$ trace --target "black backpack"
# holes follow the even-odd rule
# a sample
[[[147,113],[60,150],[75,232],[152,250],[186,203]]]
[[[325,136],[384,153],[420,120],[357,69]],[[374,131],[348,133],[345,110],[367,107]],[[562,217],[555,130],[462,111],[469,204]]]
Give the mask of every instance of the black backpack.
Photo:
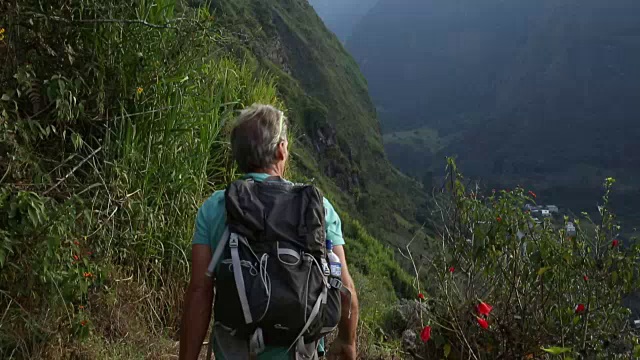
[[[209,268],[210,274],[215,269],[215,284],[214,327],[219,344],[240,341],[248,347],[250,353],[259,353],[266,346],[288,347],[298,357],[314,358],[317,341],[337,327],[341,314],[340,292],[342,283],[328,277],[325,220],[323,197],[319,190],[312,185],[293,184],[277,178],[270,178],[263,182],[248,180],[238,180],[229,185],[225,194],[226,220],[227,228],[215,252]],[[235,349],[228,354],[237,354]]]

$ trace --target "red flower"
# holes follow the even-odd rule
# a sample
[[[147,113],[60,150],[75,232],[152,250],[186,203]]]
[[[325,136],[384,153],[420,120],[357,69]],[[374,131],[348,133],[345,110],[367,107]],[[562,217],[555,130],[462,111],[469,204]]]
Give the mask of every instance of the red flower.
[[[480,304],[476,306],[476,310],[478,314],[488,316],[492,310],[493,308],[492,306],[484,302],[481,302]]]
[[[79,260],[79,259],[78,255],[73,255],[73,259],[77,261]]]
[[[86,278],[92,277],[94,275],[90,272],[84,272],[83,276]]]
[[[487,321],[488,320],[483,319],[478,317],[477,320],[478,324],[484,329],[488,329],[489,325]]]
[[[418,296],[419,299],[424,300],[425,298],[424,294],[423,293],[419,293]]]
[[[611,244],[611,247],[614,248],[618,246],[619,246],[619,241],[618,239],[614,239]]]
[[[532,191],[527,192],[530,194],[528,195],[530,195],[534,198],[535,198],[538,196]]]
[[[588,281],[589,279],[590,278],[586,275],[583,276],[584,281]]]
[[[449,269],[449,272],[452,273],[455,271],[455,267],[451,266]]]
[[[84,307],[83,305],[79,305],[78,307],[81,311],[82,309],[83,311]]]
[[[576,305],[575,309],[575,313],[578,314],[584,312],[586,308],[584,304],[580,303],[581,304]]]
[[[80,245],[81,244],[77,241],[74,241],[75,246],[76,245]]]
[[[93,255],[93,252],[89,251],[85,254],[87,254],[89,256]]]
[[[425,326],[421,332],[420,337],[423,342],[425,342],[429,340],[431,336],[431,327],[429,326]]]
[[[87,323],[87,321],[85,320],[81,321],[80,324],[81,326],[85,326]]]
[[[497,219],[496,220],[499,222],[503,221],[501,220],[503,219],[499,216],[495,218]]]

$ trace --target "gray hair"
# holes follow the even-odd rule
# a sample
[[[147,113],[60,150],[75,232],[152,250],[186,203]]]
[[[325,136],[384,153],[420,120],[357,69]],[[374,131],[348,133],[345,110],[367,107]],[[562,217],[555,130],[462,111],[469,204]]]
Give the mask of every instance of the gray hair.
[[[254,104],[253,105],[241,111],[240,115],[238,116],[231,132],[231,144],[233,156],[242,172],[249,172],[270,167],[276,162],[276,151],[281,141],[286,140],[287,136],[287,121],[282,111],[270,105]]]

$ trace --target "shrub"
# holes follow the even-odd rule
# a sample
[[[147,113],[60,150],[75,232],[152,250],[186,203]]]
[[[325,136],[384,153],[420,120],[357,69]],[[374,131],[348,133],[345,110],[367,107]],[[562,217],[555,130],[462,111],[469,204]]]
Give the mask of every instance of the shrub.
[[[448,357],[482,359],[505,358],[511,359],[540,357],[556,355],[566,358],[599,358],[628,357],[636,340],[629,326],[630,311],[622,305],[622,298],[638,288],[636,269],[640,254],[635,244],[623,244],[617,239],[620,229],[610,208],[609,197],[614,180],[609,178],[604,182],[604,193],[597,220],[592,221],[585,213],[583,220],[576,220],[577,236],[568,236],[563,223],[548,219],[538,225],[524,209],[524,204],[535,202],[535,194],[520,188],[493,192],[487,197],[466,188],[453,160],[448,162],[447,192],[434,198],[436,236],[432,240],[435,245],[433,257],[415,272],[427,286],[424,291],[426,310],[420,314],[423,326],[432,326],[434,336],[422,350],[427,353]]]

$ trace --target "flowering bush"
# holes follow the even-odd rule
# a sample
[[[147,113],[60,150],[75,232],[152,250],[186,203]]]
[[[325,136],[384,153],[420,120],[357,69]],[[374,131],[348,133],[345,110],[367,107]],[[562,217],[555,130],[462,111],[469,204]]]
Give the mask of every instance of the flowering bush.
[[[537,358],[556,355],[566,357],[611,358],[617,356],[628,356],[636,342],[629,325],[630,310],[621,305],[622,297],[639,288],[635,269],[639,256],[638,246],[623,243],[617,238],[620,229],[609,206],[609,196],[614,179],[606,179],[598,220],[592,220],[585,213],[582,220],[574,220],[578,234],[567,235],[563,222],[547,219],[539,224],[523,209],[525,204],[535,202],[536,194],[521,188],[495,192],[485,197],[466,189],[454,162],[450,159],[446,191],[433,198],[437,216],[433,225],[435,235],[430,242],[435,245],[432,258],[416,265],[416,274],[427,288],[422,290],[426,311],[422,314],[423,327],[429,327],[430,344],[425,351],[432,355],[460,358],[483,359],[502,359]]]

